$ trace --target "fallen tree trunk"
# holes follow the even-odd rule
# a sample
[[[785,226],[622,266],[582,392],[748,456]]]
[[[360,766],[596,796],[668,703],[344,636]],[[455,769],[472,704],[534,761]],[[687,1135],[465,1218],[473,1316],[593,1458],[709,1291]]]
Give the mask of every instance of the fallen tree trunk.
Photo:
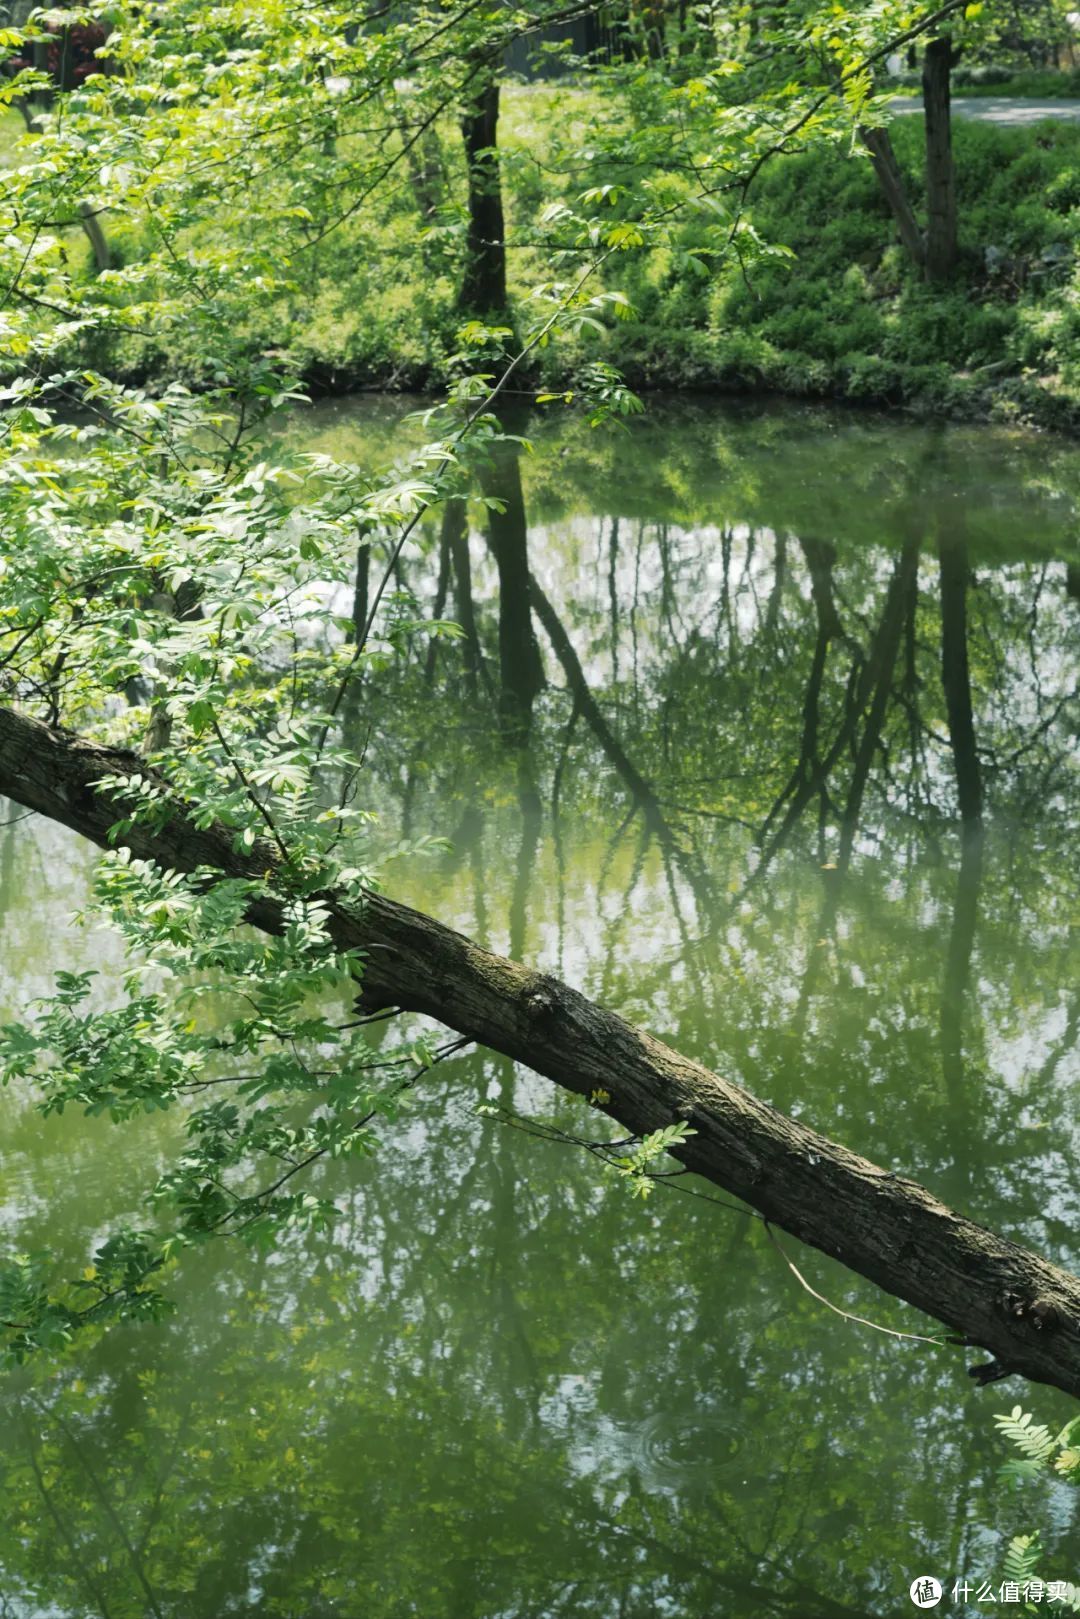
[[[587,1097],[599,1089],[611,1096],[604,1109],[634,1133],[646,1133],[683,1118],[698,1132],[676,1151],[684,1165],[744,1200],[778,1226],[952,1328],[993,1355],[999,1366],[1080,1396],[1080,1279],[942,1205],[928,1190],[870,1162],[785,1115],[557,980],[488,951],[422,913],[371,892],[360,908],[325,895],[337,943],[365,951],[364,1004],[417,1011]],[[148,773],[136,755],[98,747],[9,709],[0,709],[0,793],[104,845],[122,810],[95,786],[104,776]],[[136,855],[185,872],[204,866],[228,876],[262,880],[277,858],[268,844],[240,856],[225,828],[197,829],[180,808],[160,831],[137,826],[121,840]],[[268,892],[250,906],[250,921],[271,932],[282,927],[282,904]]]

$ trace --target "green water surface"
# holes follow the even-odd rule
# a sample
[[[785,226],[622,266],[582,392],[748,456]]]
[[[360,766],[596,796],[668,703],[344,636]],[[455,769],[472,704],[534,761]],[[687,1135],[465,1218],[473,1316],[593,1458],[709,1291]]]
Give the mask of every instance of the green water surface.
[[[521,580],[498,579],[484,507],[467,512],[476,642],[426,643],[370,683],[349,723],[369,739],[364,786],[384,849],[430,832],[451,847],[390,862],[387,888],[492,945],[556,972],[777,1105],[1075,1270],[1080,1268],[1076,1154],[1080,1113],[1080,755],[1080,449],[1001,430],[913,425],[799,408],[658,404],[626,435],[553,420],[531,424],[532,449],[490,474],[527,519],[527,563],[562,631],[563,654],[534,617],[544,688],[522,700]],[[644,1204],[601,1176],[592,1157],[476,1115],[485,1100],[587,1137],[607,1122],[507,1060],[471,1050],[436,1070],[375,1160],[325,1172],[341,1213],[333,1234],[260,1257],[224,1243],[186,1259],[168,1323],[120,1329],[61,1364],[6,1375],[0,1417],[0,1615],[54,1619],[331,1619],[742,1619],[904,1615],[916,1574],[999,1580],[1007,1537],[1039,1527],[1049,1578],[1080,1580],[1078,1493],[1057,1484],[1006,1494],[991,1414],[1019,1402],[1053,1425],[1076,1411],[1063,1395],[1011,1381],[979,1391],[965,1372],[980,1353],[898,1340],[840,1318],[805,1291],[758,1223],[713,1202],[660,1189]],[[41,1117],[29,1095],[2,1094],[0,1208],[6,1245],[50,1249],[75,1268],[112,1219],[135,1212],[182,1125]],[[119,964],[116,941],[70,921],[87,896],[93,854],[73,836],[0,804],[0,1014],[21,1015],[58,970]],[[382,463],[414,436],[399,400],[356,400],[308,408],[282,431],[286,446]],[[785,1249],[813,1287],[843,1309],[916,1334],[933,1328],[915,1313],[788,1238]],[[432,518],[394,580],[425,612],[456,616],[462,588]]]

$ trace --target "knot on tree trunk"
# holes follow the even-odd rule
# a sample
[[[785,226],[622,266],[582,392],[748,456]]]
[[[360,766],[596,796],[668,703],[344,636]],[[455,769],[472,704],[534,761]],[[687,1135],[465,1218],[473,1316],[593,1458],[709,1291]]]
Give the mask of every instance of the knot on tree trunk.
[[[526,986],[523,996],[523,1004],[527,1017],[533,1022],[546,1018],[555,1012],[559,1005],[558,982],[541,974],[536,974]]]

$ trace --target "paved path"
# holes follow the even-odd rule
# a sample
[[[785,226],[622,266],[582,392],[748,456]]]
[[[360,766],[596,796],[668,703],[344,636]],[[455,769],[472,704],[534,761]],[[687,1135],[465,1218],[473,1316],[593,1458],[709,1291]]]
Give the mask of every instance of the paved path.
[[[1080,100],[1051,98],[1031,99],[987,96],[974,97],[952,97],[951,106],[953,116],[1012,126],[1026,126],[1049,120],[1080,122]],[[893,98],[891,110],[899,114],[922,113],[921,98],[904,96]]]

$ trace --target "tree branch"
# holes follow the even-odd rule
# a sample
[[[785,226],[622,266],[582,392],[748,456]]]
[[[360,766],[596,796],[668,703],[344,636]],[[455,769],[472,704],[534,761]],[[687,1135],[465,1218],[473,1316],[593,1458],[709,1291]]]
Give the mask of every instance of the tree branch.
[[[608,1094],[603,1109],[638,1136],[686,1119],[697,1133],[674,1151],[684,1165],[745,1201],[771,1222],[952,1328],[996,1357],[991,1369],[977,1368],[978,1380],[1012,1371],[1080,1397],[1080,1279],[945,1206],[929,1190],[865,1159],[789,1117],[556,979],[484,949],[430,917],[372,891],[357,905],[332,892],[323,896],[336,945],[364,952],[363,1006],[371,1012],[391,1005],[430,1016],[463,1036],[524,1064],[578,1095]],[[99,747],[8,708],[0,708],[0,792],[105,847],[124,807],[96,786],[105,776],[138,775],[161,782],[134,754]],[[152,829],[136,822],[120,841],[137,856],[186,873],[198,870],[260,884],[247,912],[250,923],[276,934],[285,926],[286,906],[272,886],[280,861],[269,841],[240,854],[228,828],[196,828],[185,805],[178,803],[169,823]]]

